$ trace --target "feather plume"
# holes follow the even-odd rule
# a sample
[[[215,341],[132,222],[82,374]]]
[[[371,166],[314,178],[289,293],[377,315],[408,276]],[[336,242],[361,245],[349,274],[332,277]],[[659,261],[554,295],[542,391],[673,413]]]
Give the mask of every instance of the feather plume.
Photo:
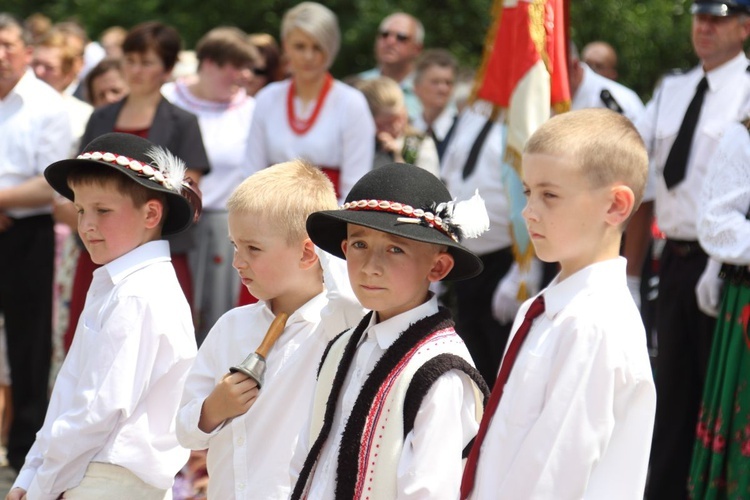
[[[477,190],[474,196],[468,200],[457,202],[454,204],[450,220],[450,224],[457,226],[463,238],[475,238],[489,229],[489,219],[484,202]]]
[[[146,153],[153,161],[153,165],[160,171],[165,178],[164,186],[179,193],[181,191],[186,171],[186,167],[184,161],[174,155],[168,149],[158,146],[153,146]]]

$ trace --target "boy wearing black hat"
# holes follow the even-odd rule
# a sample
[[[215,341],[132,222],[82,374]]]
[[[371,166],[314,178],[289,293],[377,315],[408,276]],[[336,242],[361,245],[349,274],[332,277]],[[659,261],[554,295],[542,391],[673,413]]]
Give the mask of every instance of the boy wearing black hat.
[[[184,381],[197,351],[190,310],[170,262],[169,244],[160,237],[185,230],[192,222],[197,207],[183,195],[184,164],[167,151],[153,146],[149,141],[130,134],[106,134],[91,142],[76,159],[57,161],[44,170],[46,179],[58,193],[73,201],[78,211],[78,232],[94,262],[103,266],[96,270],[77,329],[75,339],[55,383],[45,421],[8,496],[9,500],[67,498],[129,498],[160,499],[168,497],[173,478],[188,458],[188,452],[178,445],[173,425]]]
[[[308,218],[307,231],[314,243],[325,251],[346,260],[350,283],[362,306],[372,310],[357,327],[343,333],[329,344],[320,366],[309,427],[304,428],[292,464],[292,475],[297,479],[292,498],[395,498],[415,493],[422,497],[457,497],[462,469],[462,452],[476,434],[487,388],[472,362],[467,349],[453,327],[449,312],[438,308],[436,297],[429,292],[429,284],[444,279],[463,279],[482,272],[481,260],[458,243],[461,237],[475,237],[486,229],[489,221],[480,196],[456,204],[440,180],[424,170],[408,164],[390,164],[368,173],[352,188],[342,209],[314,213]]]

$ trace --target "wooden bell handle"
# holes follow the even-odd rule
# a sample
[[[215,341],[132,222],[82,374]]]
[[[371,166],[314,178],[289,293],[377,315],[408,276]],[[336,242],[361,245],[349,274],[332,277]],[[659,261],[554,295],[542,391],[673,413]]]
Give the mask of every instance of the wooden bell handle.
[[[255,352],[261,357],[266,358],[271,348],[283,332],[286,322],[288,318],[288,314],[281,312],[274,319],[269,327],[267,332],[262,342]]]

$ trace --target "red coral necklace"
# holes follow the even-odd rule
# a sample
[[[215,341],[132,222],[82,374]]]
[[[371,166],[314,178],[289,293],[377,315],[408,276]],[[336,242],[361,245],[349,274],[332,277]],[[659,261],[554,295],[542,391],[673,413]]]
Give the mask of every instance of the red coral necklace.
[[[333,77],[327,72],[325,81],[318,96],[315,107],[310,117],[306,119],[298,118],[295,113],[293,101],[295,93],[295,86],[294,79],[292,79],[287,96],[287,117],[289,125],[294,132],[298,135],[303,135],[313,126],[319,114],[325,100],[333,84]]]

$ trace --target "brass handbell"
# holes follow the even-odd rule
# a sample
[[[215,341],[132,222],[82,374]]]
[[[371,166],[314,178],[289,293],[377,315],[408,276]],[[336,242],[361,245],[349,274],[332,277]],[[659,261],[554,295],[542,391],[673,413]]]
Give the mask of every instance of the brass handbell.
[[[263,384],[264,375],[266,370],[266,358],[271,348],[284,331],[285,325],[288,318],[288,314],[281,312],[273,320],[262,342],[255,352],[248,355],[242,363],[229,369],[231,373],[240,372],[255,380],[259,389]]]

